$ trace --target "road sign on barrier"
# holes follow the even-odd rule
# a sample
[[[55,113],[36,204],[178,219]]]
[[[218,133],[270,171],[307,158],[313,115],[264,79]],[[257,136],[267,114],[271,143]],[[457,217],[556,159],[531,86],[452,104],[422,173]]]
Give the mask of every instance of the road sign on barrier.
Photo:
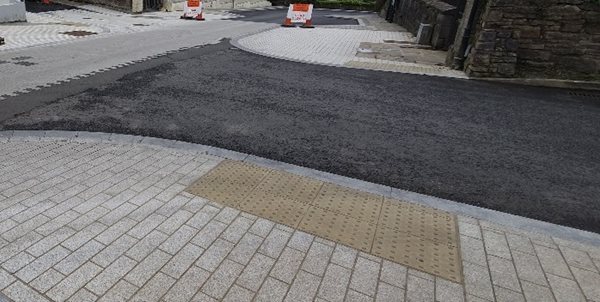
[[[313,28],[312,22],[312,18],[313,4],[297,3],[295,4],[290,4],[286,17],[282,26],[287,27],[292,27],[296,26],[292,23],[302,23],[302,27],[307,28]]]
[[[180,17],[183,19],[193,19],[201,21],[205,20],[203,15],[204,5],[203,1],[201,0],[187,0],[184,4],[184,14]]]

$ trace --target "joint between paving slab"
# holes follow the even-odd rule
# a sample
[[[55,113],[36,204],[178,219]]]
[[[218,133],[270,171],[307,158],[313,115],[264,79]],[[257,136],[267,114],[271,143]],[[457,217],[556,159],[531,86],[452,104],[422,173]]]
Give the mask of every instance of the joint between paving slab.
[[[478,207],[454,201],[400,189],[343,176],[260,157],[244,153],[211,146],[166,139],[125,134],[77,131],[9,130],[0,132],[0,142],[21,141],[63,141],[79,143],[97,143],[128,144],[171,149],[177,151],[184,151],[251,163],[260,166],[313,178],[351,188],[415,203],[446,211],[451,213],[470,217],[517,229],[529,231],[574,241],[595,246],[600,246],[600,234],[515,215]]]

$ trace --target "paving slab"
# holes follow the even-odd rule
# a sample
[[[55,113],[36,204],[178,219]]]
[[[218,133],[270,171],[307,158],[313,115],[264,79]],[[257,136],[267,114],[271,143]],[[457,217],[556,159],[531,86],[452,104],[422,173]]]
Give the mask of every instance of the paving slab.
[[[127,202],[146,192],[142,190],[122,202],[137,209],[118,216],[121,207],[114,207],[110,198],[101,198],[84,212],[72,210],[94,198],[81,191],[72,191],[66,186],[57,193],[80,197],[62,200],[67,206],[56,205],[58,212],[42,221],[63,226],[66,212],[73,222],[82,217],[92,217],[87,227],[71,230],[66,238],[40,235],[37,229],[28,225],[35,217],[18,221],[11,218],[21,212],[10,209],[34,207],[23,199],[13,203],[5,192],[12,196],[29,189],[21,184],[30,181],[41,182],[42,173],[22,177],[0,190],[0,205],[13,223],[6,226],[11,239],[0,242],[0,296],[15,301],[96,301],[190,301],[193,296],[197,299],[243,301],[357,300],[430,301],[551,301],[597,300],[600,278],[596,267],[600,248],[564,238],[555,240],[546,234],[528,234],[526,230],[497,227],[484,220],[458,215],[458,232],[462,238],[460,250],[465,281],[455,282],[369,254],[325,238],[298,231],[268,219],[256,217],[211,200],[199,202],[183,190],[224,160],[207,154],[194,154],[175,148],[129,143],[78,141],[74,139],[41,140],[32,138],[0,142],[0,155],[8,165],[0,165],[0,174],[37,167],[43,169],[58,160],[67,168],[63,174],[84,164],[87,170],[109,163],[121,163],[132,158],[139,158],[129,168],[116,172],[113,177],[145,181],[134,176],[148,170],[162,171],[151,186],[165,179],[175,179],[173,185],[157,186],[153,194],[166,194],[174,184],[178,188],[166,203],[174,202],[174,210],[165,211],[159,206],[148,208],[146,217],[163,217],[160,223],[148,224],[145,219],[137,219],[136,210],[153,201],[141,196],[135,204]],[[194,178],[172,178],[187,165],[187,160],[170,161],[174,167],[142,159],[149,154],[164,158],[199,159],[203,163],[187,170]],[[107,151],[105,162],[84,161],[88,154],[68,151],[82,148]],[[47,251],[35,243],[55,237],[58,244]],[[71,181],[82,186],[94,175],[87,174]],[[96,208],[104,208],[100,215],[88,216]],[[140,234],[142,225],[155,229]],[[37,153],[7,151],[36,149]]]

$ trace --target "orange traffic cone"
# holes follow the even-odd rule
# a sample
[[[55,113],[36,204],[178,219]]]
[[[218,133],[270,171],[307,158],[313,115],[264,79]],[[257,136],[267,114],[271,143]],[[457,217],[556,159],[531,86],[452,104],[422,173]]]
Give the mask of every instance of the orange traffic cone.
[[[314,28],[314,26],[312,24],[312,19],[307,19],[305,23],[300,27],[305,28]]]
[[[285,27],[295,27],[291,21],[291,19],[286,17],[284,20],[284,23],[280,26]]]
[[[195,19],[198,21],[204,21],[205,19],[203,15],[203,12],[202,12],[198,14]]]

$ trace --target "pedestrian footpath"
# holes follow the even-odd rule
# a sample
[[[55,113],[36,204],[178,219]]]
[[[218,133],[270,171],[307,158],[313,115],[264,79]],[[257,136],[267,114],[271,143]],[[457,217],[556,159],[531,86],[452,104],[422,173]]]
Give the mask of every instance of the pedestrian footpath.
[[[227,162],[251,165],[281,174],[284,163],[266,165],[267,161],[244,154],[201,145],[144,137],[100,133],[37,131],[0,131],[0,296],[16,301],[344,301],[600,301],[600,248],[594,244],[543,232],[535,233],[452,212],[458,231],[462,278],[457,282],[353,248],[347,245],[190,193],[189,187]],[[322,173],[296,167],[306,181],[317,181],[367,194],[375,194],[365,184],[338,177],[323,180]],[[244,183],[229,182],[228,192],[241,191]],[[586,233],[591,242],[598,238],[598,234]],[[416,200],[402,200],[422,207]],[[391,189],[384,198],[393,198]]]

